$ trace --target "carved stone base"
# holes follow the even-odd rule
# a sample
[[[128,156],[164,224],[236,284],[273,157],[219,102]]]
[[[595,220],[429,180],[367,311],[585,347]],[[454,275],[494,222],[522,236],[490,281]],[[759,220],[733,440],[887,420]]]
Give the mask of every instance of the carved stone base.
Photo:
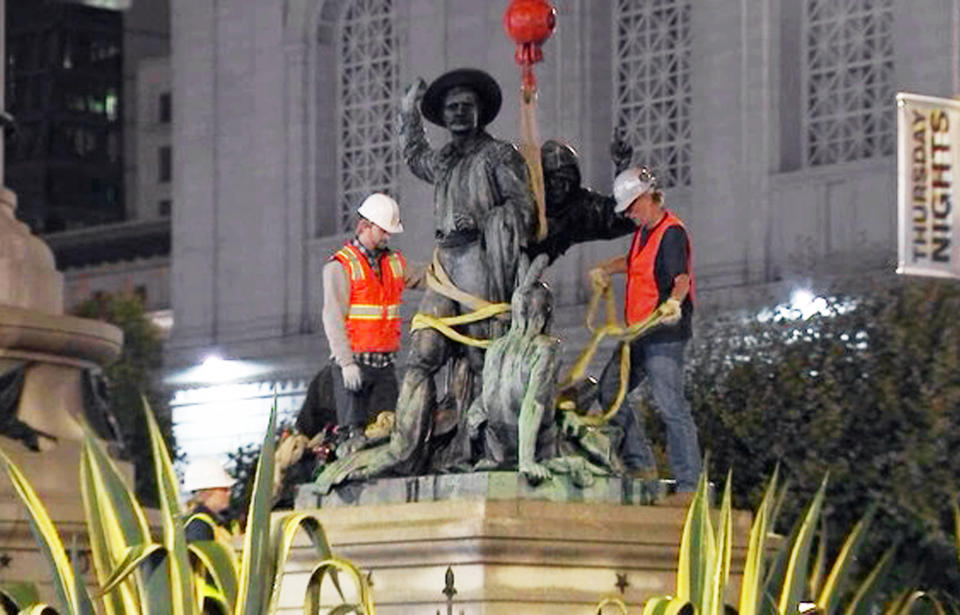
[[[588,614],[603,597],[620,597],[637,613],[641,603],[650,596],[673,593],[680,538],[686,510],[662,505],[651,506],[615,501],[543,501],[517,490],[512,498],[498,499],[494,488],[485,496],[464,490],[447,500],[350,506],[325,500],[325,508],[309,510],[320,518],[335,555],[348,558],[370,575],[377,612],[388,615],[448,613],[447,597],[444,593],[446,569],[453,573],[452,614],[491,615],[523,613]],[[315,555],[302,540],[288,564],[282,590],[284,613],[301,613],[303,592]],[[524,480],[513,473],[497,473],[381,480],[367,487],[385,492],[421,482],[445,479],[505,485]],[[741,572],[750,522],[750,513],[737,512],[734,518],[733,574]],[[332,602],[336,589],[324,587],[322,595]]]

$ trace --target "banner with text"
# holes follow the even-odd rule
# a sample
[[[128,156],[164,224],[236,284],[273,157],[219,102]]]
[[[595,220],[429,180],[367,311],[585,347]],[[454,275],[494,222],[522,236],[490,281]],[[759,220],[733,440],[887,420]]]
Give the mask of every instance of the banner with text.
[[[954,206],[953,170],[960,167],[960,101],[898,92],[897,97],[898,127],[898,273],[905,274],[960,278],[960,226]]]

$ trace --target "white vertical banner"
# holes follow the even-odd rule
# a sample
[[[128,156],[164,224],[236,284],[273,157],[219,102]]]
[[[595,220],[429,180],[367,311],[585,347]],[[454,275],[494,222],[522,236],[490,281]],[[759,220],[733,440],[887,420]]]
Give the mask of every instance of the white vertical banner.
[[[960,226],[955,199],[954,170],[960,171],[960,101],[898,92],[897,97],[898,129],[898,274],[960,278]]]

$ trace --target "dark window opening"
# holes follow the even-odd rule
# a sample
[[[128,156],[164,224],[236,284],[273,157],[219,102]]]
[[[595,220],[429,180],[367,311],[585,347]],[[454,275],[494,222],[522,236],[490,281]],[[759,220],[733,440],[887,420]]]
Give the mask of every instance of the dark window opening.
[[[158,155],[159,161],[158,178],[160,182],[165,183],[170,182],[172,177],[172,154],[170,146],[164,146],[159,149]]]
[[[172,120],[172,107],[171,92],[163,92],[158,98],[158,121],[162,124],[169,124]]]

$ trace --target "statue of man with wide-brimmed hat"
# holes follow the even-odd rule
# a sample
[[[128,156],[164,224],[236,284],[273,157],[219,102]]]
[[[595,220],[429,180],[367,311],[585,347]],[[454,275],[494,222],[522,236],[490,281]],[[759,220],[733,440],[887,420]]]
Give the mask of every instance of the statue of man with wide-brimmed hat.
[[[428,286],[418,312],[437,319],[471,313],[488,304],[508,303],[515,288],[521,252],[534,235],[536,209],[524,159],[513,144],[492,137],[485,128],[497,115],[503,102],[500,87],[490,75],[478,69],[463,68],[445,73],[428,86],[418,77],[401,100],[400,138],[404,159],[413,174],[434,185],[436,251],[427,274]],[[387,451],[364,451],[363,460],[358,459],[318,479],[318,485],[332,485],[347,477],[375,476],[383,472],[417,473],[431,466],[427,440],[444,428],[434,423],[435,414],[450,416],[453,426],[479,392],[483,360],[482,349],[456,342],[434,327],[415,329],[396,411],[396,422]],[[458,334],[485,341],[503,334],[510,324],[506,314],[456,327]],[[422,118],[449,131],[449,141],[439,149],[432,149],[425,136]],[[438,405],[434,377],[443,366],[450,366],[447,395]]]
[[[509,302],[515,287],[521,250],[533,236],[536,211],[525,162],[517,149],[510,143],[492,137],[484,128],[498,115],[502,100],[500,87],[492,77],[482,70],[466,68],[446,72],[427,87],[420,78],[410,86],[401,102],[401,140],[404,159],[414,175],[434,185],[436,251],[433,267],[461,292],[489,303]],[[400,462],[412,462],[430,431],[434,391],[432,376],[452,359],[467,362],[456,369],[450,387],[456,413],[463,412],[479,392],[483,361],[482,350],[452,341],[436,330],[428,328],[414,332],[407,368],[398,403],[397,426],[390,446]],[[418,311],[438,318],[475,311],[479,304],[454,298],[436,285],[430,285]],[[503,334],[509,320],[489,319],[459,328],[472,338],[489,339]],[[450,141],[437,150],[431,148],[425,136],[418,107],[424,118],[449,130]]]

